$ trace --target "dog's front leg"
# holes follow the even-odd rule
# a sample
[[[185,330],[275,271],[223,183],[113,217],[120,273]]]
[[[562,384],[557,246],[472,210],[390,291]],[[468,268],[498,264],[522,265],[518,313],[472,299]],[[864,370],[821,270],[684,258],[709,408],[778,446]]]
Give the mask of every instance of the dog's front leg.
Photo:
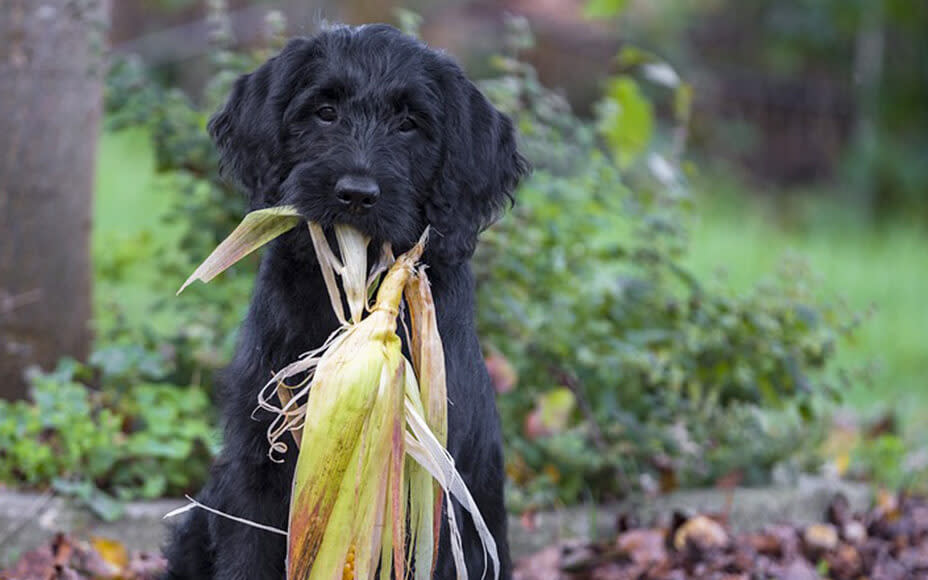
[[[226,513],[286,531],[289,506],[289,485],[290,477],[285,466],[269,462],[262,466],[230,464],[222,467],[211,496],[218,503],[217,508]],[[285,577],[286,536],[256,528],[212,514],[209,523],[215,551],[214,580],[281,580]],[[242,474],[249,474],[250,481],[242,482]]]
[[[496,543],[500,564],[500,579],[508,580],[512,574],[507,532],[507,514],[504,503],[504,472],[501,428],[492,385],[483,359],[474,324],[474,280],[467,265],[454,268],[435,267],[429,273],[436,305],[439,330],[445,353],[448,399],[448,448]],[[486,565],[481,541],[469,515],[457,509],[469,575],[472,579],[482,577]],[[449,551],[450,547],[446,527],[443,534],[436,579],[444,580],[458,577]]]

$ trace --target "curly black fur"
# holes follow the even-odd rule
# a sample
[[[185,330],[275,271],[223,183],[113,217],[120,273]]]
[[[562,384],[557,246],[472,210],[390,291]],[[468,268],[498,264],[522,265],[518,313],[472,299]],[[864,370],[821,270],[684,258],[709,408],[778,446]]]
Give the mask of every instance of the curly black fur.
[[[385,25],[331,28],[311,38],[293,39],[276,57],[237,81],[227,103],[212,119],[208,128],[219,149],[223,173],[248,193],[251,209],[293,203],[307,219],[323,224],[350,223],[372,236],[374,247],[389,241],[398,253],[410,247],[428,224],[433,228],[426,255],[445,350],[449,400],[449,449],[497,541],[505,578],[511,576],[502,488],[504,479],[499,418],[474,326],[474,282],[469,266],[479,232],[496,218],[529,167],[518,151],[511,121],[495,109],[449,57]],[[336,324],[305,227],[296,229],[273,242],[264,254],[251,304],[233,361],[223,375],[220,396],[224,403],[225,445],[199,500],[222,511],[286,529],[290,487],[296,458],[292,449],[282,465],[268,460],[267,413],[251,418],[257,391],[275,371],[326,340]],[[177,528],[167,552],[170,579],[277,580],[284,577],[285,538],[195,510]],[[485,562],[469,516],[460,517],[470,577],[481,577]],[[441,540],[437,578],[455,578],[445,530]],[[375,188],[361,207],[342,195],[348,175],[348,190]]]

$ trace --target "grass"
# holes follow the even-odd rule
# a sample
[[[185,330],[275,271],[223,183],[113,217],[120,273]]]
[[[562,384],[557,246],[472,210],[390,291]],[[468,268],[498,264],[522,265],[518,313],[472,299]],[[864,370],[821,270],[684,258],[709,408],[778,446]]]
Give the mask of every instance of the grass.
[[[172,295],[169,289],[173,281],[158,280],[155,272],[145,264],[172,246],[179,234],[177,227],[166,225],[161,221],[171,206],[174,193],[165,181],[155,175],[154,157],[146,133],[138,129],[116,133],[104,133],[100,142],[92,240],[92,254],[97,275],[94,286],[94,301],[98,332],[106,332],[106,325],[114,321],[113,314],[117,312],[132,323],[148,315],[151,305]]]
[[[928,301],[924,300],[928,283],[928,230],[924,225],[900,219],[876,226],[833,200],[796,194],[787,201],[735,195],[733,183],[712,183],[697,183],[695,196],[699,214],[693,222],[690,267],[704,275],[721,268],[730,284],[739,289],[746,289],[774,271],[784,257],[798,254],[809,264],[820,285],[820,295],[827,300],[842,299],[854,312],[869,313],[852,342],[839,348],[838,363],[846,368],[857,368],[872,362],[874,370],[872,385],[858,384],[846,394],[848,403],[868,416],[889,408],[898,410],[909,430],[924,431],[928,416]]]
[[[889,408],[898,409],[912,430],[928,424],[928,301],[924,300],[928,283],[928,230],[922,225],[902,221],[875,226],[833,201],[822,200],[822,196],[792,196],[790,203],[771,203],[771,198],[737,195],[741,186],[732,181],[698,182],[694,188],[697,212],[693,225],[689,265],[701,275],[723,269],[730,284],[745,290],[776,270],[778,263],[790,253],[805,257],[819,277],[823,299],[843,298],[856,312],[874,311],[861,328],[854,343],[840,349],[839,362],[850,369],[873,361],[877,370],[872,387],[860,384],[846,394],[849,404],[867,413]],[[160,223],[171,204],[171,188],[155,176],[151,152],[142,133],[132,132],[118,134],[104,133],[101,143],[93,240],[96,268],[108,268],[111,275],[96,285],[95,300],[99,319],[106,319],[116,303],[122,304],[130,321],[147,315],[147,305],[168,297],[175,281],[156,280],[144,261],[170,246],[178,231]]]
[[[154,159],[145,131],[140,130],[130,130],[117,133],[105,132],[100,142],[93,241],[95,253],[102,252],[110,239],[115,236],[129,237],[148,226],[154,226],[157,220],[169,207],[170,199],[168,195],[159,195],[155,174]]]

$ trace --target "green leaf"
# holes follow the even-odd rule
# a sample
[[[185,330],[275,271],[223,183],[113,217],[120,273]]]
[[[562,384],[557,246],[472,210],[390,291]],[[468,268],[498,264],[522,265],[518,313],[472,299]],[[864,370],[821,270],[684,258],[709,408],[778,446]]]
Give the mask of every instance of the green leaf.
[[[584,14],[586,18],[595,19],[605,19],[618,16],[625,8],[629,0],[590,0],[586,5],[584,9]]]
[[[542,395],[538,401],[539,417],[544,428],[551,433],[558,433],[563,431],[567,427],[570,415],[575,407],[575,398],[572,392],[566,388],[559,388]]]
[[[415,11],[400,7],[394,10],[394,14],[398,26],[403,33],[418,38],[421,36],[421,25],[423,20],[422,16]]]
[[[690,119],[692,109],[693,97],[693,89],[691,85],[687,83],[680,83],[674,93],[674,116],[676,121],[681,124],[688,124]]]
[[[157,498],[162,497],[167,487],[167,479],[163,474],[157,473],[151,473],[146,475],[138,494],[145,498]]]
[[[656,54],[633,45],[622,47],[616,58],[617,63],[621,69],[627,69],[651,63],[662,62],[662,59]]]
[[[650,144],[654,128],[654,119],[653,106],[642,94],[638,85],[630,76],[619,76],[609,82],[605,98],[601,106],[601,116],[598,126],[600,132],[606,140],[616,160],[622,168],[629,166]]]
[[[191,440],[179,440],[161,441],[145,436],[133,436],[129,442],[129,446],[130,452],[136,455],[147,457],[184,459],[190,455],[192,446]]]

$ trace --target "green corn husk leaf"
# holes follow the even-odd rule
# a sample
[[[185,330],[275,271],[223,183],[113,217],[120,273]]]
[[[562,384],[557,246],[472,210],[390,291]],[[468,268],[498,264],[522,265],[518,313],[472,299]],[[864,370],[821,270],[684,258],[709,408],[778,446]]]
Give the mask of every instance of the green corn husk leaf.
[[[176,294],[179,294],[194,281],[198,279],[206,283],[249,254],[282,234],[297,226],[302,220],[296,209],[290,206],[280,206],[254,211],[248,214],[229,236],[219,245],[182,285]]]
[[[341,299],[341,295],[333,271],[342,269],[341,263],[335,256],[328,244],[322,227],[310,221],[308,227],[311,234],[314,247],[333,310],[341,324],[346,324]]]
[[[459,578],[467,578],[467,571],[464,565],[463,550],[455,512],[449,499],[454,498],[470,516],[483,546],[485,554],[493,564],[493,578],[499,578],[500,568],[496,543],[483,518],[476,503],[454,465],[454,461],[446,449],[434,436],[423,415],[423,408],[416,404],[415,397],[409,396],[410,390],[418,390],[407,381],[406,412],[407,427],[406,450],[410,457],[426,469],[444,490],[449,508],[445,510],[449,521],[453,557],[455,561]]]
[[[306,530],[312,535],[320,535],[322,539],[318,550],[311,561],[306,560],[311,542],[300,538],[299,515],[291,519],[288,578],[329,578],[333,577],[368,578],[375,570],[380,553],[373,548],[382,541],[377,535],[381,528],[376,525],[383,516],[383,507],[389,491],[387,483],[393,458],[398,454],[402,457],[403,449],[393,450],[392,433],[402,399],[400,390],[403,370],[402,365],[396,365],[396,371],[384,367],[371,411],[348,461],[328,522],[319,530]],[[301,481],[299,473],[294,481]],[[398,359],[398,350],[393,358]]]
[[[405,288],[404,295],[410,314],[412,330],[410,349],[427,422],[438,440],[444,446],[447,442],[447,397],[446,374],[443,345],[438,330],[436,312],[429,282],[424,267],[420,267],[415,277],[411,277]]]
[[[398,343],[395,356],[385,357],[383,345],[371,340],[366,328],[357,328],[339,345],[346,349],[337,348],[326,353],[319,364],[305,407],[307,415],[302,434],[300,449],[311,449],[312,453],[299,453],[291,498],[288,555],[288,579],[312,578],[311,571],[338,568],[344,565],[333,560],[339,556],[331,550],[322,551],[322,546],[330,535],[329,544],[339,535],[337,531],[345,526],[344,517],[332,519],[346,473],[360,467],[351,463],[378,399],[378,387],[382,374],[393,374],[400,363]]]
[[[410,510],[409,517],[410,552],[414,562],[414,580],[429,580],[432,576],[437,559],[436,543],[439,536],[441,518],[442,490],[429,473],[427,469],[414,460],[406,463]],[[415,383],[415,373],[409,361],[405,361],[406,366],[405,389],[406,397],[411,399],[416,408],[424,410],[420,396],[421,389]]]
[[[368,288],[370,284],[367,279],[367,247],[371,239],[350,226],[338,225],[334,227],[340,255],[342,259],[337,258],[329,245],[322,227],[309,221],[309,229],[333,309],[340,323],[346,324],[340,291],[335,278],[336,273],[340,274],[347,299],[351,322],[356,323],[360,321],[368,301]],[[374,268],[381,272],[386,268],[382,265],[385,257],[381,255],[381,260]]]
[[[415,368],[415,375],[419,380],[420,405],[429,426],[442,446],[447,445],[447,387],[443,345],[437,327],[437,317],[429,283],[424,267],[420,267],[416,275],[407,283],[404,294],[410,315],[412,329],[410,350]],[[421,552],[416,553],[417,562],[425,562],[428,543],[432,543],[439,537],[443,500],[442,490],[438,482],[433,482],[431,495],[433,507],[431,516],[432,530],[421,544]],[[417,568],[417,580],[430,577],[437,563],[437,550],[431,550],[431,568],[428,576],[420,575]],[[429,475],[424,476],[414,472],[411,476],[431,480]],[[420,488],[417,492],[421,497],[426,497],[426,492]],[[417,520],[416,524],[422,526],[426,523]],[[417,517],[425,518],[425,514],[417,514]]]
[[[427,232],[413,249],[396,259],[387,245],[370,274],[366,273],[368,238],[346,226],[335,226],[342,261],[331,251],[321,226],[308,224],[334,311],[343,325],[321,347],[309,352],[274,375],[259,393],[258,406],[278,414],[268,429],[271,456],[287,448],[278,438],[289,431],[304,451],[299,454],[293,486],[288,537],[287,580],[346,578],[372,580],[379,565],[381,579],[430,579],[435,566],[443,500],[450,506],[453,497],[472,518],[486,554],[494,565],[494,579],[499,577],[499,563],[495,543],[445,447],[447,436],[447,392],[443,349],[438,331],[434,304],[424,268],[416,270]],[[243,257],[298,224],[301,219],[292,207],[280,207],[252,212],[185,282],[180,291],[197,279],[207,282]],[[459,580],[468,578],[456,509],[445,510],[451,534],[451,550]],[[404,359],[395,325],[404,293],[411,317],[410,350],[413,362]],[[197,507],[270,532],[285,532],[219,511],[191,500],[191,505],[174,511],[172,515]],[[361,318],[368,305],[368,289],[388,266],[369,317]],[[346,320],[336,274],[341,276],[351,321]],[[286,385],[286,378],[303,375],[298,385]]]
[[[382,282],[375,308],[367,318],[348,327],[341,339],[322,355],[309,388],[300,448],[313,451],[300,453],[294,479],[290,515],[288,551],[288,579],[293,580],[328,578],[344,573],[350,554],[353,573],[374,570],[367,567],[375,542],[381,545],[381,558],[392,557],[386,571],[394,570],[404,577],[405,497],[403,490],[405,420],[403,411],[405,366],[399,338],[396,334],[396,320],[403,289],[422,248],[397,262]],[[387,451],[363,452],[364,438],[363,433],[375,433],[378,441],[367,445],[388,445]],[[381,510],[384,516],[383,536],[378,540],[370,526]],[[389,425],[389,431],[378,430],[371,425]],[[366,502],[364,509],[359,509],[359,502]],[[374,472],[382,475],[371,480]]]

